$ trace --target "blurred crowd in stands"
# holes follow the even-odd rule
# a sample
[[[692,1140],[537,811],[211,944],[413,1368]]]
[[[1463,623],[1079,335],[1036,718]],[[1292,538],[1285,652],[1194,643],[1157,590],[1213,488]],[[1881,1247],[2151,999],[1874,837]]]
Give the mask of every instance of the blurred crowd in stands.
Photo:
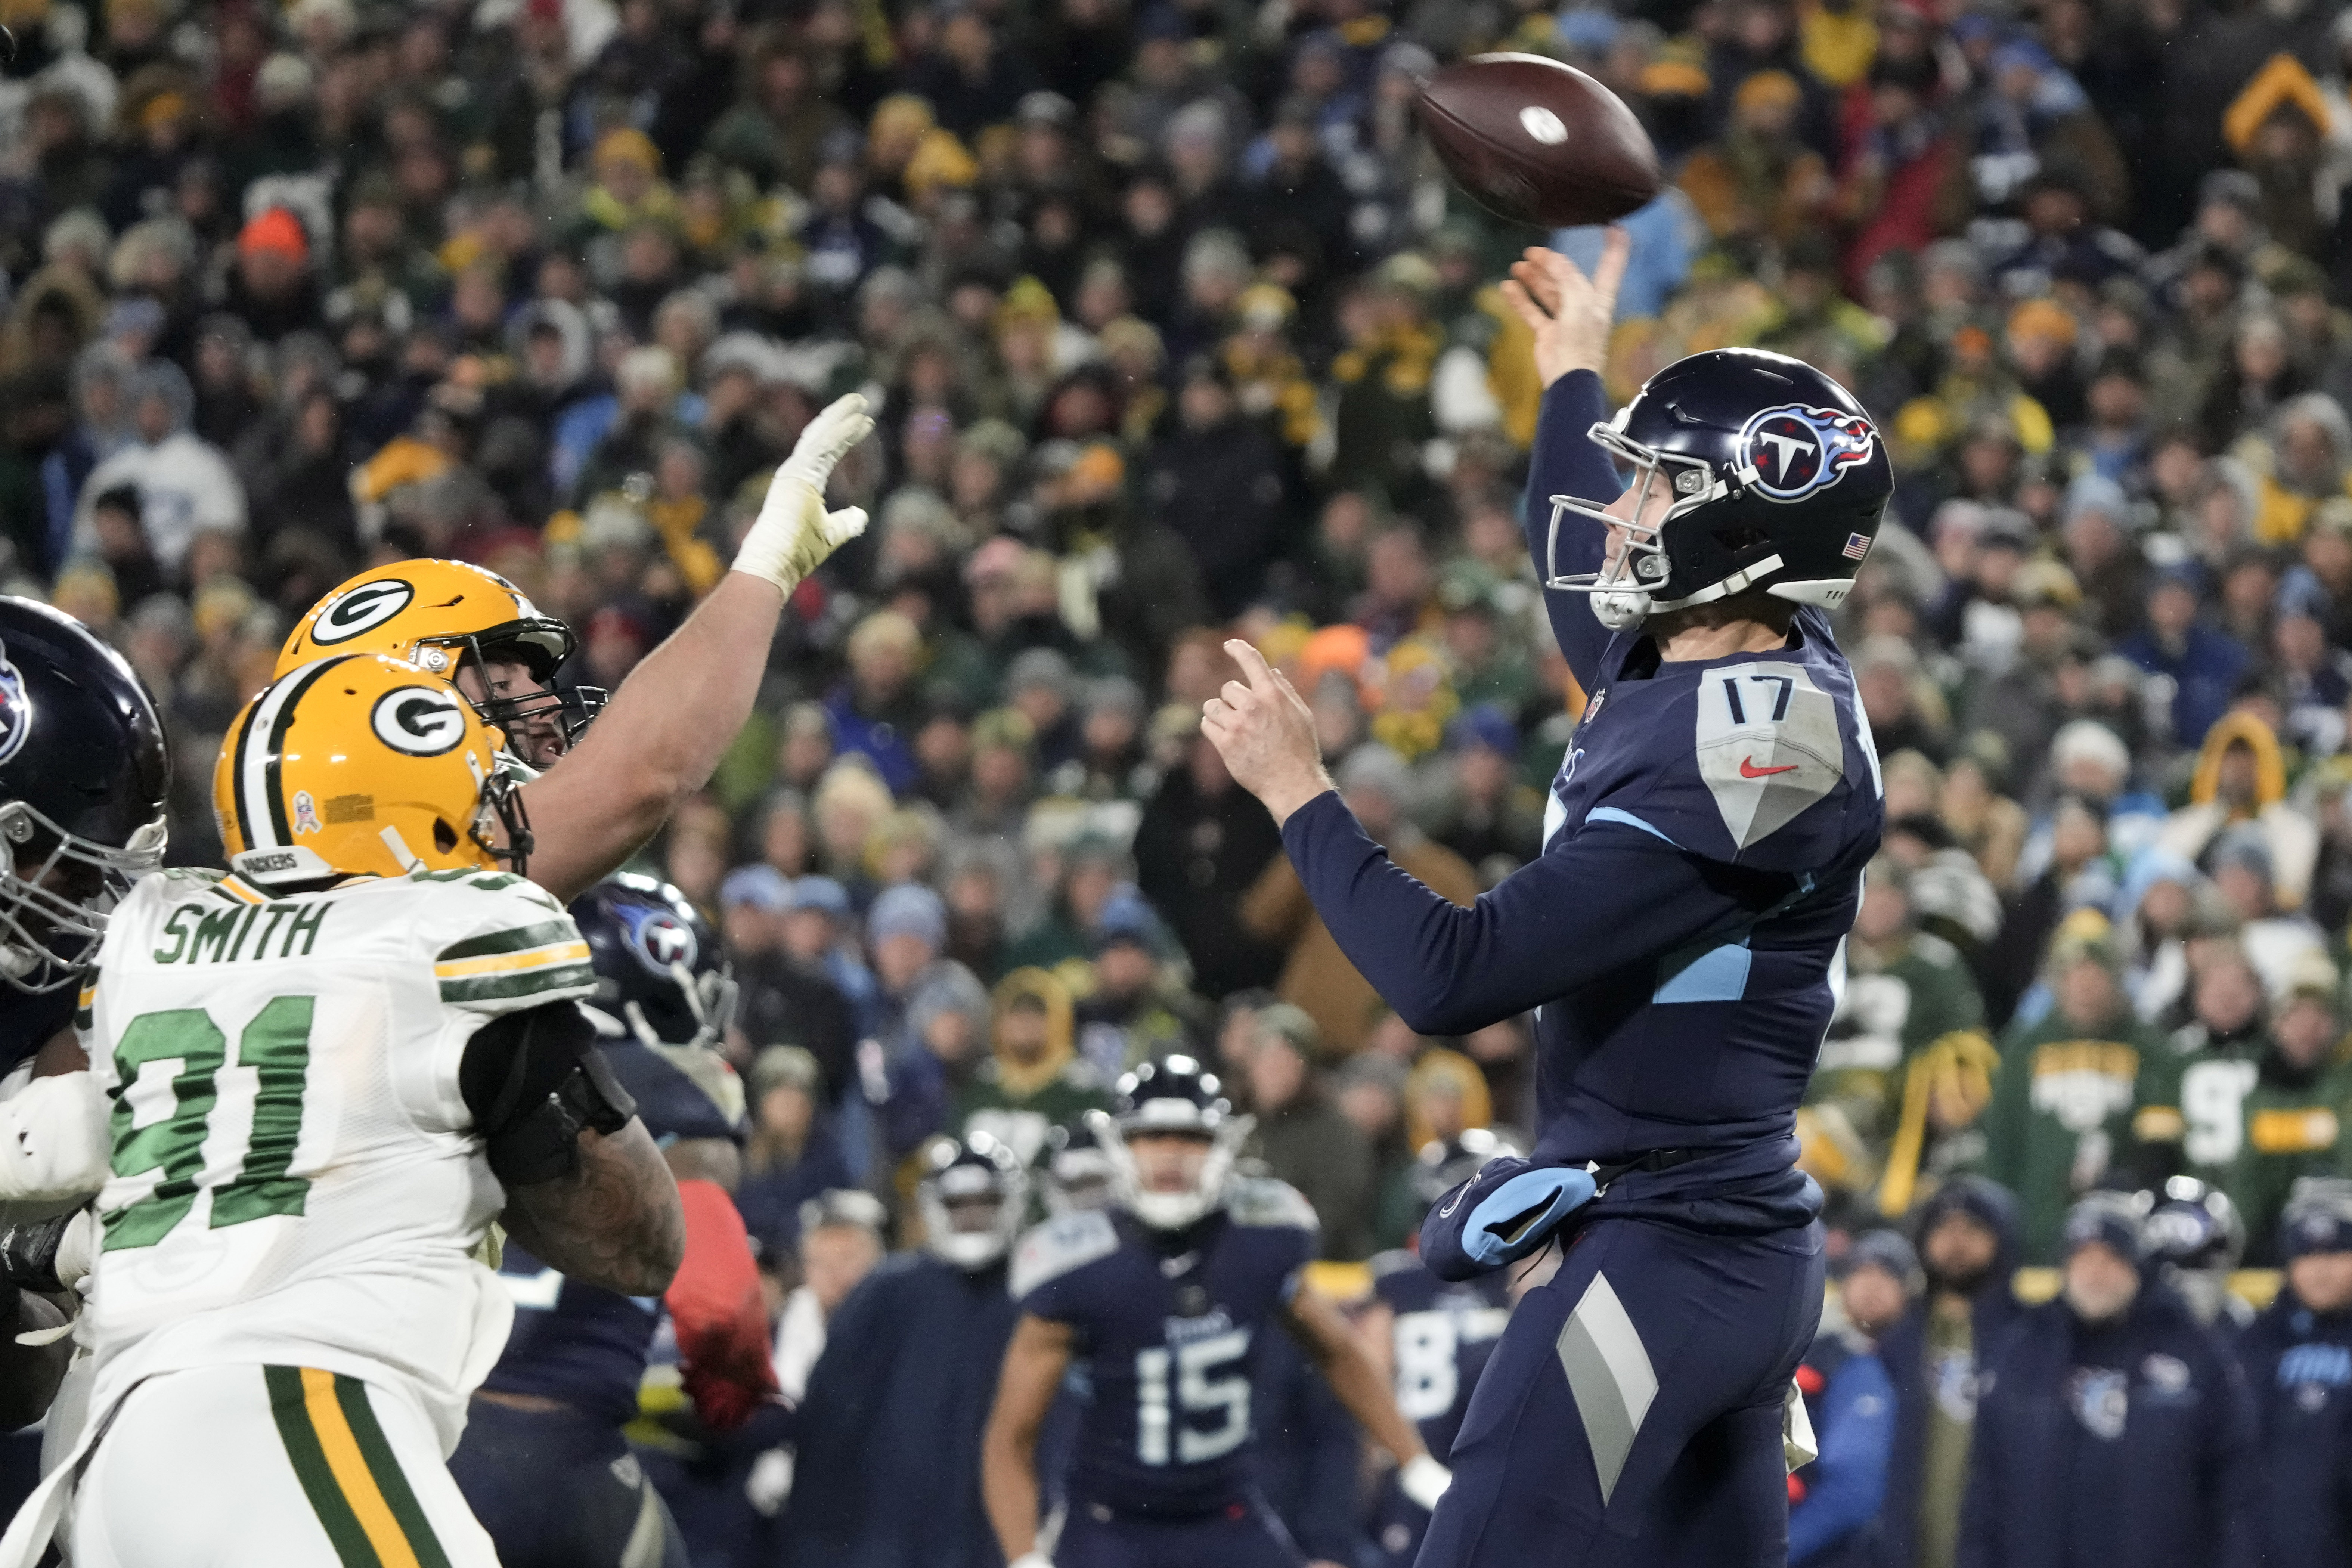
[[[2248,1264],[2281,1262],[2280,1215],[2296,1179],[2352,1167],[2344,977],[2352,868],[2352,16],[2310,0],[1700,0],[1544,9],[1522,0],[4,0],[25,52],[0,93],[0,573],[115,639],[167,710],[179,770],[172,858],[215,859],[207,787],[220,731],[319,594],[372,561],[454,555],[501,571],[581,635],[567,681],[614,687],[717,579],[800,426],[832,395],[864,388],[880,417],[832,489],[875,522],[792,600],[759,711],[714,783],[646,856],[722,925],[744,994],[732,1040],[756,1116],[743,1210],[789,1286],[804,1199],[861,1186],[898,1204],[903,1163],[932,1134],[982,1128],[1046,1164],[1120,1072],[1159,1051],[1201,1054],[1257,1121],[1252,1152],[1314,1201],[1334,1261],[1403,1242],[1418,1150],[1478,1126],[1527,1126],[1535,1071],[1519,1023],[1433,1041],[1388,1015],[1316,919],[1263,810],[1233,784],[1196,721],[1245,635],[1306,692],[1347,800],[1410,871],[1465,903],[1542,848],[1547,790],[1582,700],[1546,634],[1519,490],[1539,396],[1523,331],[1492,287],[1525,244],[1596,257],[1598,232],[1516,230],[1466,203],[1414,128],[1414,84],[1444,58],[1501,47],[1570,61],[1617,90],[1652,131],[1672,184],[1637,215],[1608,384],[1618,399],[1683,353],[1750,343],[1811,360],[1863,398],[1896,456],[1897,500],[1841,623],[1881,757],[1888,819],[1801,1138],[1842,1233],[1903,1225],[1966,1177],[2008,1189],[2021,1262],[2061,1263],[2069,1208],[2090,1193],[2195,1178],[2230,1199]]]

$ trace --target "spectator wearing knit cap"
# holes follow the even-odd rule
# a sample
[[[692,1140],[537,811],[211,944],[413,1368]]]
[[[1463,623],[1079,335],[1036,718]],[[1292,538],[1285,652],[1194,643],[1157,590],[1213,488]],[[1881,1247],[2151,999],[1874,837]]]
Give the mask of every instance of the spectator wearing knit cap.
[[[1090,931],[1090,965],[1082,974],[1087,989],[1075,1012],[1079,1053],[1106,1083],[1156,1057],[1195,1050],[1206,1032],[1206,1010],[1164,963],[1167,932],[1151,909],[1131,886],[1121,886],[1104,902]]]
[[[1844,1323],[1825,1322],[1794,1375],[1813,1426],[1817,1458],[1791,1473],[1789,1560],[1793,1568],[1822,1568],[1864,1562],[1875,1543],[1874,1525],[1884,1504],[1896,1406],[1894,1386],[1872,1341],[1874,1333],[1899,1321],[1915,1285],[1917,1265],[1909,1244],[1896,1232],[1875,1231],[1858,1237],[1837,1265]]]
[[[245,323],[254,338],[271,344],[296,331],[318,331],[324,323],[321,297],[310,263],[310,242],[299,218],[284,207],[270,207],[249,219],[237,236],[235,261],[227,279],[221,308]]]
[[[193,411],[193,394],[184,373],[166,360],[145,365],[131,386],[128,404],[132,439],[95,468],[83,485],[76,522],[77,541],[89,540],[89,512],[97,498],[121,485],[134,489],[140,498],[140,521],[155,558],[167,573],[178,571],[197,534],[208,531],[241,535],[247,522],[244,489],[224,455],[186,428]]]
[[[1969,1465],[1978,1376],[2020,1310],[2011,1286],[2016,1258],[2017,1206],[2011,1193],[1979,1175],[1959,1175],[1944,1183],[1916,1209],[1914,1232],[1924,1284],[1897,1321],[1877,1332],[1877,1350],[1895,1390],[1895,1418],[1879,1528],[1885,1562],[1951,1564]]]
[[[823,1071],[814,1058],[795,1046],[779,1044],[757,1051],[747,1077],[751,1133],[746,1144],[744,1178],[734,1196],[749,1232],[772,1258],[788,1257],[798,1235],[800,1206],[824,1192],[853,1185],[827,1108],[830,1100]]]
[[[1312,1205],[1319,1222],[1323,1258],[1359,1260],[1372,1251],[1371,1219],[1378,1194],[1372,1147],[1359,1128],[1328,1100],[1321,1060],[1327,1058],[1309,1019],[1298,1008],[1279,1005],[1261,1011],[1244,1078],[1250,1112],[1255,1120],[1245,1151],[1265,1162],[1268,1173],[1299,1189]]]
[[[806,1051],[824,1077],[822,1100],[829,1104],[850,1087],[855,1070],[854,1051],[858,1035],[856,1015],[848,997],[819,961],[807,958],[784,942],[783,930],[796,911],[809,907],[798,901],[796,884],[772,867],[757,864],[732,871],[720,887],[720,904],[740,994],[733,1030],[752,1052],[786,1045]],[[746,941],[746,925],[755,927],[761,940]]]
[[[2191,569],[2175,566],[2158,575],[2147,593],[2144,629],[2119,644],[2116,651],[2147,673],[2168,677],[2176,689],[2168,709],[2172,737],[2180,745],[2199,746],[2226,709],[2249,660],[2248,651],[2232,638],[2199,622],[2200,580]]]

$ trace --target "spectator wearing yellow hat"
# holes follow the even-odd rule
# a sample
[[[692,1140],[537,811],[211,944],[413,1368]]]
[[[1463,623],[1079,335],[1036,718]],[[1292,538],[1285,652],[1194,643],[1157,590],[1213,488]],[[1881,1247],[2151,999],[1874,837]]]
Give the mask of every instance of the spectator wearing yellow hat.
[[[1796,78],[1782,69],[1765,69],[1748,76],[1733,92],[1730,120],[1719,140],[1696,150],[1684,165],[1679,183],[1717,240],[1768,239],[1785,243],[1822,218],[1835,192],[1825,161],[1797,134],[1805,95]]]
[[[599,231],[620,234],[642,223],[674,224],[678,215],[675,194],[661,178],[661,154],[645,132],[625,125],[608,132],[597,141],[591,161],[593,180],[582,197],[573,228],[584,237]]]

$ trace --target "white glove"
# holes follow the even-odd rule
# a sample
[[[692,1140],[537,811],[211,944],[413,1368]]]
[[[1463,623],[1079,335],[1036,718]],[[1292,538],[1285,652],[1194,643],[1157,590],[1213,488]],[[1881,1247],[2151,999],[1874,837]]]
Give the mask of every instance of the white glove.
[[[1043,1551],[1033,1549],[1008,1564],[1006,1568],[1055,1568],[1051,1560]]]
[[[863,532],[867,519],[862,508],[826,512],[823,500],[831,473],[842,457],[874,429],[863,395],[850,393],[818,413],[803,430],[791,457],[775,472],[759,517],[739,548],[732,568],[771,582],[787,595],[841,544]]]
[[[109,1173],[108,1104],[92,1072],[85,1070],[31,1079],[16,1094],[0,1104],[0,1201],[27,1205],[27,1211],[13,1218],[38,1217],[35,1206],[55,1205],[48,1212],[57,1214],[88,1200],[103,1185]]]
[[[1424,1452],[1417,1456],[1400,1469],[1398,1480],[1401,1489],[1409,1500],[1423,1510],[1433,1511],[1451,1482],[1451,1469]]]

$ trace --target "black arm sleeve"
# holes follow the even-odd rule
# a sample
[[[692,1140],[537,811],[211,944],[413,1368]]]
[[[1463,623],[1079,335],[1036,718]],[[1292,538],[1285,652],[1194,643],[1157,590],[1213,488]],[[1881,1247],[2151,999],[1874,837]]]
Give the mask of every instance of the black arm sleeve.
[[[577,1165],[575,1141],[583,1126],[608,1134],[619,1131],[635,1112],[634,1102],[615,1079],[597,1045],[598,1032],[576,1003],[568,1000],[499,1016],[480,1027],[468,1041],[459,1067],[459,1091],[487,1147],[493,1173],[510,1188],[565,1175]]]

